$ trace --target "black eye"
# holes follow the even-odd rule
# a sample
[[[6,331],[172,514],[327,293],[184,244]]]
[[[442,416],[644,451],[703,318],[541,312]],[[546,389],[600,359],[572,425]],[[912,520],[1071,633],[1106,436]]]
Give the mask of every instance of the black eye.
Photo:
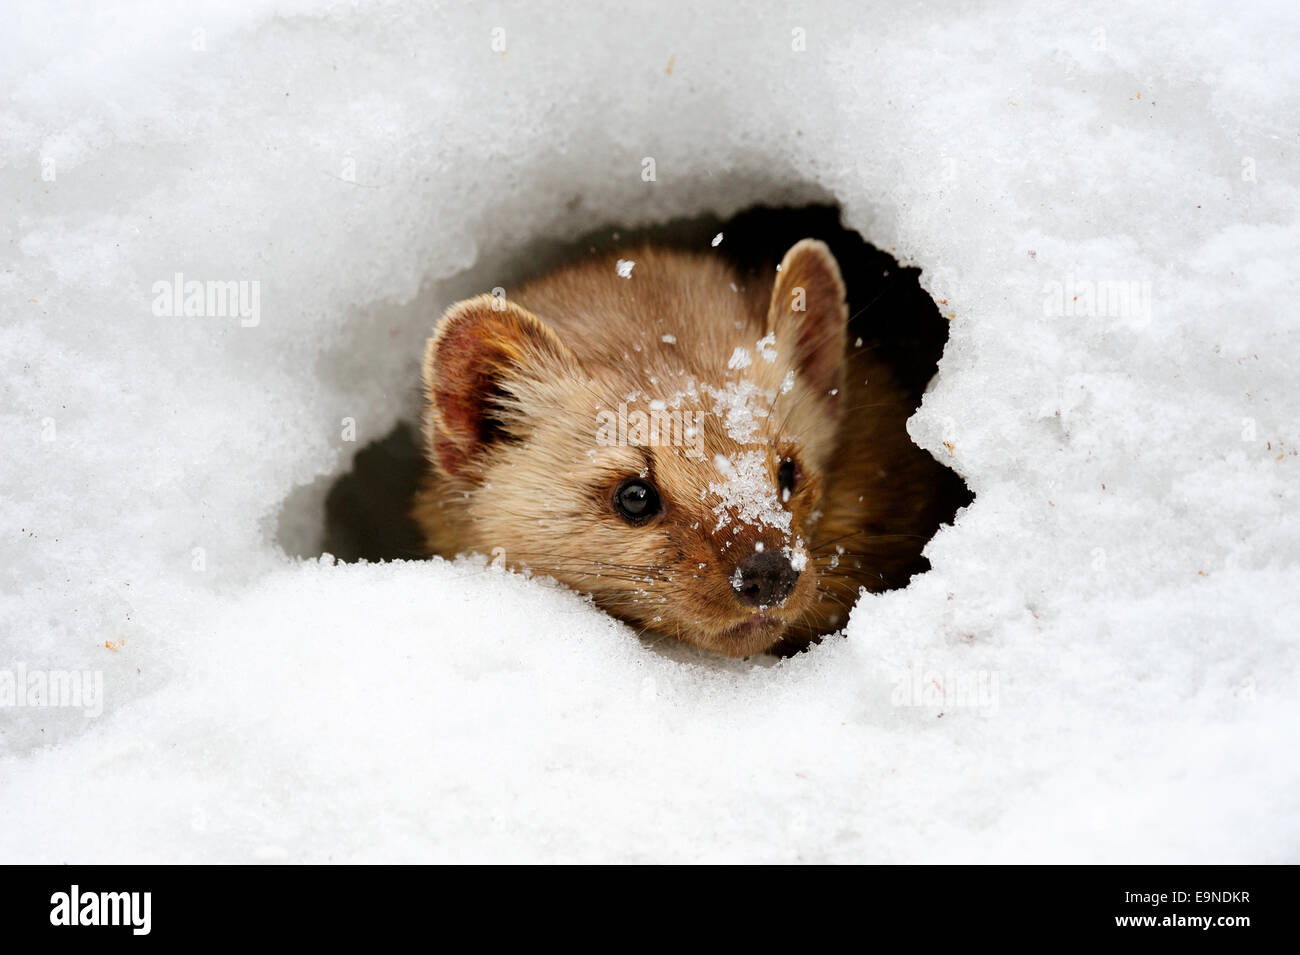
[[[785,458],[779,466],[777,474],[778,481],[782,494],[783,500],[787,499],[793,491],[800,476],[798,466],[792,458]]]
[[[637,525],[645,524],[659,513],[662,505],[659,496],[652,484],[640,479],[625,481],[616,491],[614,497],[614,507],[622,518],[630,524]]]

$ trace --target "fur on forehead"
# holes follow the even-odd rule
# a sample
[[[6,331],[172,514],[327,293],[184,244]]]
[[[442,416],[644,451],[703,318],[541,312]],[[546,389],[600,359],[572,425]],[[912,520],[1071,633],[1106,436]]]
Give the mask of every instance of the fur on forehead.
[[[516,302],[483,295],[450,307],[429,342],[423,369],[428,403],[424,432],[433,463],[449,477],[473,480],[493,452],[545,425],[537,416],[583,417],[565,424],[591,436],[583,405],[617,407],[630,401],[659,402],[702,410],[701,431],[710,456],[735,453],[735,446],[777,441],[783,433],[822,433],[826,428],[805,428],[814,416],[838,416],[847,316],[839,268],[825,243],[805,238],[786,252],[763,310],[759,289],[738,287],[735,275],[715,259],[650,249],[639,252],[641,271],[629,281],[600,259],[521,289]],[[830,449],[810,448],[819,462]],[[680,269],[683,260],[698,267]],[[592,334],[593,321],[603,333]]]

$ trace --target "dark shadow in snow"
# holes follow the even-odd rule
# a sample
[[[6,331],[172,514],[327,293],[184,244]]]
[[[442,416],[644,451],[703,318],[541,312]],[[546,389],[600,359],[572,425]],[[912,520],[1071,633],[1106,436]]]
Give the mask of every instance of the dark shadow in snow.
[[[418,446],[418,430],[403,422],[398,424],[385,438],[371,443],[357,453],[352,471],[340,476],[330,489],[325,501],[325,527],[324,550],[341,560],[352,562],[362,560],[373,562],[395,559],[408,559],[425,556],[421,534],[409,514],[409,508],[425,466],[423,455]]]

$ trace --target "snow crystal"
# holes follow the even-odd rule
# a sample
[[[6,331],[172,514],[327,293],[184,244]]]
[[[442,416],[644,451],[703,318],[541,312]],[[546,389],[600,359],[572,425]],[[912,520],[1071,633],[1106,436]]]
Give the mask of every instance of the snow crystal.
[[[716,531],[729,526],[733,520],[761,528],[773,528],[788,534],[791,523],[791,514],[781,505],[768,472],[767,455],[761,451],[749,451],[723,458],[726,466],[718,468],[726,480],[709,484],[708,491],[719,500],[712,510],[718,520]]]
[[[763,419],[770,417],[770,398],[759,385],[747,379],[740,379],[720,388],[705,386],[705,390],[713,398],[712,413],[721,418],[728,435],[734,440],[742,444],[753,442],[758,435]]]
[[[715,7],[672,0],[614,11],[596,3],[440,5],[434,14],[376,1],[71,2],[6,18],[1,50],[0,423],[7,441],[0,462],[0,672],[102,675],[102,714],[69,705],[0,707],[0,859],[11,862],[485,861],[1298,862],[1300,570],[1300,392],[1292,287],[1300,229],[1298,6],[1252,3],[1231,18],[1211,4],[946,4],[908,12],[880,3]],[[846,636],[784,662],[722,660],[667,641],[643,641],[578,595],[471,560],[352,565],[290,556],[319,553],[323,497],[361,446],[418,415],[419,360],[434,317],[457,298],[511,287],[557,241],[768,204],[839,200],[846,224],[921,273],[952,331],[938,374],[907,428],[917,443],[965,477],[977,498],[925,551],[935,567],[903,590],[862,597],[844,620]],[[1150,289],[1149,315],[1108,294],[1081,317],[1053,304],[1065,284]],[[204,282],[204,315],[155,314],[155,286]],[[257,322],[207,302],[207,289],[257,295]],[[727,427],[747,435],[757,413],[722,395]],[[962,684],[997,690],[996,706],[971,706]]]
[[[636,263],[630,260],[619,259],[616,264],[616,272],[620,278],[630,279]]]
[[[797,540],[794,546],[783,548],[783,555],[789,560],[792,567],[796,572],[801,572],[806,568],[809,556],[807,550],[803,545],[802,540]]]
[[[720,232],[715,235],[711,241],[711,246],[716,247],[720,245],[723,240],[723,233]]]

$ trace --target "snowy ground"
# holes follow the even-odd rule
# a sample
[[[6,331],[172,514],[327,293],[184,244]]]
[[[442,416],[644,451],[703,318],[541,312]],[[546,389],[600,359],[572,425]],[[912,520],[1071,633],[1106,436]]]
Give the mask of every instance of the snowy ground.
[[[0,861],[725,860],[1300,861],[1298,718],[1300,355],[1292,290],[1300,248],[1300,13],[1294,4],[947,4],[946,9],[877,4],[560,5],[208,2],[176,14],[142,3],[27,3],[7,18],[0,50],[0,388],[0,703],[6,674],[101,673],[100,706],[0,706]],[[455,295],[492,288],[500,269],[540,239],[772,201],[840,200],[849,225],[914,265],[953,323],[939,379],[910,426],[917,441],[960,471],[978,498],[928,549],[936,569],[906,590],[860,601],[847,634],[791,661],[727,661],[643,642],[572,593],[466,562],[344,566],[287,557],[280,543],[319,532],[317,484],[409,411],[421,343],[437,310]],[[257,310],[241,318],[168,315],[154,284],[184,279],[258,282]]]

